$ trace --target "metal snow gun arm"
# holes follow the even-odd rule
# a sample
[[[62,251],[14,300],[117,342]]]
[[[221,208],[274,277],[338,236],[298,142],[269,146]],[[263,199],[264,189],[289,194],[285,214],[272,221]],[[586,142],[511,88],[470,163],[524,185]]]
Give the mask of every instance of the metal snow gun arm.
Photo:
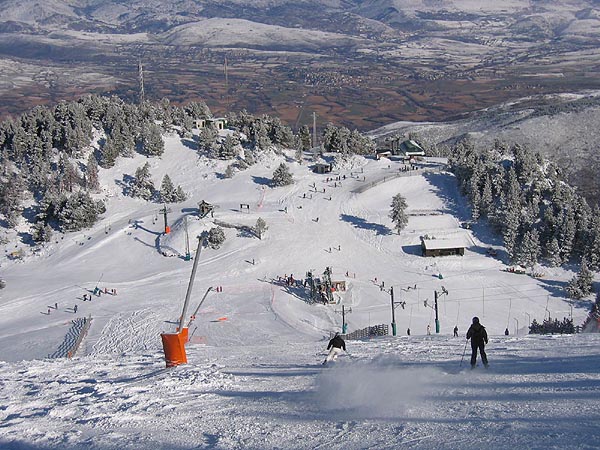
[[[199,237],[197,250],[193,265],[192,271],[185,298],[178,328],[176,333],[162,333],[161,335],[167,368],[170,367],[187,363],[187,357],[185,351],[185,344],[187,340],[187,336],[188,328],[183,327],[196,273],[202,247],[206,240]],[[205,296],[210,291],[210,287]]]

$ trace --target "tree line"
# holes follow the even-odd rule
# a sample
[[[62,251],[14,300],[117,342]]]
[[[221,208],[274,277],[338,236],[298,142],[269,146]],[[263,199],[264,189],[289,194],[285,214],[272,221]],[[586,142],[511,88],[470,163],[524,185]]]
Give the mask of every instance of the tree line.
[[[229,176],[254,164],[263,152],[272,151],[279,153],[284,149],[296,149],[296,160],[301,162],[303,152],[309,150],[312,144],[308,127],[304,126],[296,134],[278,118],[265,115],[255,116],[245,111],[227,114],[228,133],[220,133],[209,121],[196,136],[191,135],[197,121],[214,118],[205,102],[191,102],[183,106],[172,105],[167,98],[154,103],[129,104],[114,96],[87,95],[74,102],[62,102],[52,107],[38,106],[15,118],[10,118],[0,123],[0,224],[5,228],[13,228],[23,221],[29,224],[34,242],[50,241],[53,231],[75,231],[92,226],[105,211],[104,201],[100,200],[99,170],[113,167],[118,158],[129,158],[141,153],[149,158],[162,156],[164,151],[163,134],[176,133],[197,151],[199,156],[232,161],[223,176]],[[187,196],[180,186],[175,186],[168,174],[164,176],[158,189],[154,186],[149,164],[145,164],[124,178],[124,194],[145,200],[168,203],[184,201]],[[357,132],[328,125],[323,134],[326,151],[361,154],[373,144]]]

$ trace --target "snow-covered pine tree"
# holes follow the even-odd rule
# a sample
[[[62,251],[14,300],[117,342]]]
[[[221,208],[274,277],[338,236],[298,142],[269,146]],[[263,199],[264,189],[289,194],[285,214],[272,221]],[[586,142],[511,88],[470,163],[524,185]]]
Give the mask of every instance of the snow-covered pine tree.
[[[398,193],[392,199],[390,217],[398,233],[405,228],[408,223],[408,216],[406,212],[407,205],[406,200],[402,195]]]
[[[262,150],[266,150],[273,145],[269,137],[268,131],[265,125],[262,121],[257,121],[253,123],[253,137],[254,145],[255,149]]]
[[[485,217],[487,217],[490,211],[493,202],[492,185],[491,179],[489,175],[490,174],[486,174],[484,181],[481,197],[480,203],[481,205],[480,210],[480,214]]]
[[[65,153],[61,153],[59,160],[58,167],[60,173],[59,178],[61,187],[60,185],[59,190],[65,190],[69,192],[73,192],[74,185],[78,182],[78,178],[77,174],[73,165],[69,160]]]
[[[278,117],[271,117],[269,123],[270,121],[270,128],[269,137],[273,143],[281,147],[286,148],[290,148],[293,144],[294,140],[294,136],[290,128],[284,125]]]
[[[540,254],[539,234],[536,229],[526,231],[521,242],[521,244],[518,250],[518,255],[517,259],[520,264],[527,267],[533,267],[538,261]]]
[[[220,152],[219,157],[222,159],[232,159],[236,157],[238,153],[237,146],[238,143],[236,143],[234,138],[230,135],[227,135],[223,141],[220,146]]]
[[[281,163],[275,170],[273,173],[272,184],[275,186],[283,186],[293,184],[294,182],[293,178],[290,172],[288,167],[285,163]]]
[[[302,144],[299,137],[295,140],[294,146],[294,150],[295,150],[294,154],[294,158],[295,160],[298,164],[302,164],[303,160],[303,153]]]
[[[304,126],[301,126],[298,132],[298,136],[300,140],[301,146],[301,150],[308,150],[312,147],[311,142],[312,141],[309,127],[306,125],[302,125]]]
[[[225,234],[222,228],[217,226],[210,229],[207,234],[207,242],[209,246],[213,249],[218,249],[225,240]]]
[[[207,123],[199,132],[198,149],[199,153],[204,154],[210,158],[219,158],[219,146],[217,141],[218,139],[218,131],[211,123]]]
[[[88,158],[87,163],[85,175],[86,177],[86,188],[92,191],[97,191],[100,189],[99,176],[99,171],[97,162],[95,156],[93,152],[91,152]]]
[[[131,197],[139,197],[145,200],[149,200],[153,197],[155,193],[155,189],[154,184],[151,178],[150,171],[150,166],[147,161],[143,166],[137,168],[135,174],[134,179],[131,186],[130,193]]]
[[[578,280],[581,291],[584,297],[592,293],[592,290],[594,275],[588,266],[586,258],[582,258],[580,268],[578,275]]]
[[[175,196],[175,202],[182,202],[186,200],[187,199],[187,195],[183,189],[179,184],[176,189]]]
[[[22,203],[24,196],[25,184],[19,173],[12,173],[7,182],[0,184],[0,210],[9,226],[13,227],[17,225],[23,209]]]
[[[559,267],[562,263],[562,259],[560,249],[557,238],[552,238],[550,242],[546,248],[546,256],[548,264],[552,267]]]
[[[104,144],[99,151],[100,155],[100,166],[104,168],[109,168],[113,167],[119,154],[119,149],[113,137],[109,135],[105,138]]]
[[[588,267],[585,259],[583,257],[578,274],[569,281],[566,288],[566,292],[569,298],[576,299],[580,299],[588,295],[592,292],[593,274]]]
[[[234,174],[234,166],[233,164],[229,164],[226,168],[223,175],[224,175],[225,178],[232,178]]]
[[[176,192],[175,187],[170,178],[168,174],[165,174],[161,182],[159,193],[159,199],[161,203],[172,203],[176,201]]]
[[[161,156],[164,151],[164,142],[162,138],[161,132],[161,128],[153,122],[147,122],[142,128],[142,135],[141,133],[143,153],[149,156]]]
[[[52,240],[53,232],[52,228],[47,224],[42,221],[38,221],[32,228],[32,237],[35,242],[41,244],[49,242]]]
[[[590,269],[595,271],[600,270],[600,208],[597,204],[591,216],[587,246],[584,255],[588,263]]]
[[[68,231],[77,231],[92,226],[97,220],[99,215],[104,213],[107,210],[102,200],[94,201],[88,193],[80,191],[67,198],[64,195],[57,209],[57,215],[61,228]]]
[[[265,221],[260,217],[259,217],[254,228],[254,231],[256,235],[259,239],[262,239],[263,234],[268,228]]]

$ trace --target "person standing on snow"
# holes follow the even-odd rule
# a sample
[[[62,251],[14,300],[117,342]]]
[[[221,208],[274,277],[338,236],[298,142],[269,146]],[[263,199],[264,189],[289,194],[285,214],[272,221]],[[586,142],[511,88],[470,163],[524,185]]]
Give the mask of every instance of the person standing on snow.
[[[454,331],[454,337],[458,337],[458,332],[459,330],[457,324],[454,328],[453,333]]]
[[[328,345],[327,350],[331,350],[322,364],[324,365],[328,362],[336,359],[339,354],[341,354],[342,350],[346,351],[346,347],[345,342],[341,336],[339,332],[336,332],[334,337],[330,340]]]
[[[466,336],[467,340],[471,339],[471,346],[472,350],[471,361],[471,366],[472,370],[476,366],[477,352],[478,348],[483,363],[486,368],[488,367],[488,363],[487,356],[485,352],[485,346],[488,342],[488,336],[486,330],[480,323],[478,317],[473,317],[472,324],[469,329]]]

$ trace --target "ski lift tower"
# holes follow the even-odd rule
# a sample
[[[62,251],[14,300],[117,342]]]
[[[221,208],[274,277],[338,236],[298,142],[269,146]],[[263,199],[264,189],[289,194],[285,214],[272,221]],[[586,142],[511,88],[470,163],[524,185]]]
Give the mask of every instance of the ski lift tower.
[[[170,208],[167,208],[166,203],[161,210],[160,208],[159,212],[163,214],[164,218],[164,232],[165,234],[169,234],[170,232],[171,231],[169,226],[168,225],[168,219],[167,214],[171,212],[172,212]]]

